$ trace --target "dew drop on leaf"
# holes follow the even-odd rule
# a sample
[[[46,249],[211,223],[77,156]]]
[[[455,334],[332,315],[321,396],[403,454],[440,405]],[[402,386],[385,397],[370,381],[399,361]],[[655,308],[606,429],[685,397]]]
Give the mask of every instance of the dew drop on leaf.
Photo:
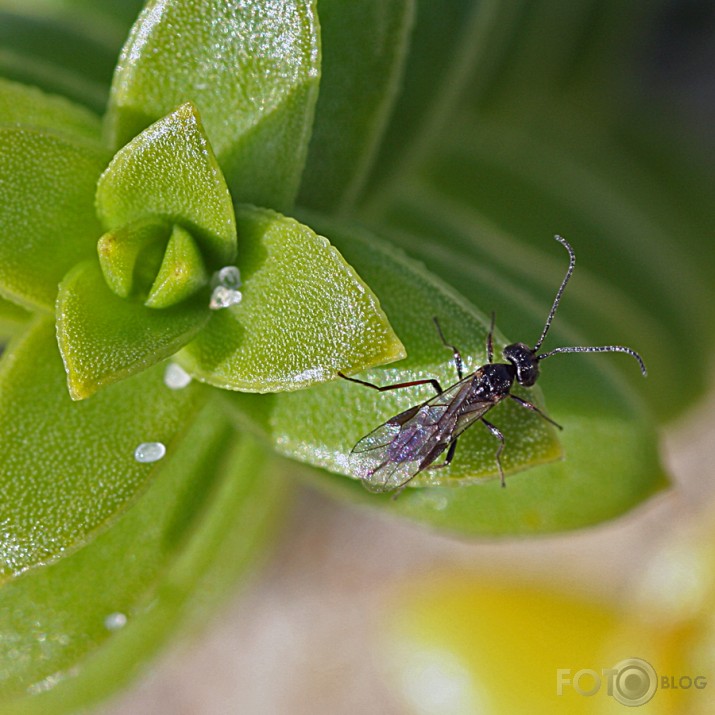
[[[124,627],[127,623],[127,616],[123,613],[119,612],[115,612],[108,615],[104,620],[104,624],[106,629],[110,631],[114,631],[119,630]]]
[[[160,442],[148,442],[142,443],[135,449],[134,455],[136,462],[149,463],[157,461],[163,458],[166,452],[166,448],[164,444]]]
[[[192,380],[191,376],[176,363],[169,363],[166,368],[164,374],[164,382],[167,387],[173,390],[177,390],[185,388],[190,384]]]

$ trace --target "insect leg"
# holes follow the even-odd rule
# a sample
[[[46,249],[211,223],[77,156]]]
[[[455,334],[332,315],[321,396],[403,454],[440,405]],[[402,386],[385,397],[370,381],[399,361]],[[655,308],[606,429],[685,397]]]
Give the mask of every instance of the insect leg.
[[[381,392],[386,391],[416,386],[424,384],[430,384],[435,390],[438,395],[442,394],[443,390],[437,379],[431,378],[399,383],[383,386],[379,386],[369,382],[346,376],[341,372],[336,373],[343,379],[372,388]]]
[[[563,427],[548,416],[543,412],[535,405],[513,394],[510,394],[509,397],[513,399],[522,406],[536,413],[559,429],[563,429]]]
[[[463,379],[463,368],[464,366],[460,351],[453,345],[447,342],[445,338],[437,317],[433,317],[433,320],[437,329],[439,336],[444,345],[452,350],[454,362],[459,380]]]
[[[498,439],[500,443],[495,455],[495,459],[499,470],[501,482],[501,486],[505,488],[505,479],[500,457],[505,445],[505,437],[497,427],[483,418],[481,418],[481,422],[487,427],[494,437]]]
[[[456,450],[457,442],[458,438],[455,438],[451,443],[444,461],[439,464],[433,464],[426,468],[431,470],[444,468],[449,466],[453,459]]]
[[[491,319],[490,328],[487,337],[487,343],[486,343],[488,363],[491,364],[493,361],[493,335],[495,324],[495,313],[493,310],[491,314]]]

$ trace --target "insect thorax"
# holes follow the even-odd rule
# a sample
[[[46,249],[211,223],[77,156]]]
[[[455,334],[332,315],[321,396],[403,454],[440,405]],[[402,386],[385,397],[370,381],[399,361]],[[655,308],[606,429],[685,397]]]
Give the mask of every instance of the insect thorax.
[[[516,376],[516,371],[513,365],[502,363],[485,365],[475,372],[472,387],[474,400],[469,401],[482,401],[497,402],[509,393]]]

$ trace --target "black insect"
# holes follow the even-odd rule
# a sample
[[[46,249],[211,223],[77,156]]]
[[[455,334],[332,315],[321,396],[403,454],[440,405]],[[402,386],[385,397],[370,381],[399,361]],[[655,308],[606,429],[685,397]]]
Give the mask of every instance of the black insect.
[[[622,352],[636,358],[645,377],[647,369],[640,355],[630,348],[621,346],[577,347],[561,347],[542,354],[537,354],[547,334],[565,288],[574,270],[575,254],[567,241],[560,236],[554,236],[569,252],[570,260],[567,272],[557,292],[539,340],[532,349],[524,343],[513,343],[503,349],[504,363],[493,363],[493,341],[494,319],[493,313],[486,345],[488,363],[465,377],[462,358],[458,349],[446,341],[438,321],[434,319],[441,341],[451,350],[459,380],[444,391],[437,379],[423,379],[383,386],[338,374],[345,379],[381,391],[405,388],[428,383],[436,390],[436,396],[393,417],[360,440],[351,451],[350,466],[354,475],[360,478],[367,489],[374,492],[399,491],[422,470],[447,467],[454,458],[458,437],[471,425],[479,420],[499,442],[495,456],[502,486],[506,486],[500,457],[506,441],[502,432],[485,418],[486,412],[508,397],[559,428],[563,429],[535,405],[511,393],[514,382],[526,387],[532,387],[538,378],[540,361],[557,353],[591,352]],[[448,449],[444,462],[435,465],[436,459]]]

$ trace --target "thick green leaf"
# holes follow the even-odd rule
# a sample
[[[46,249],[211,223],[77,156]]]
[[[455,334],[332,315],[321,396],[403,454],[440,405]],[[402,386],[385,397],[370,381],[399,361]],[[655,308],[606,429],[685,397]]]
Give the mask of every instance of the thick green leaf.
[[[0,78],[0,125],[14,126],[66,133],[94,140],[100,140],[101,125],[99,117],[87,109],[60,96],[47,94],[36,88]]]
[[[199,108],[212,145],[235,199],[285,210],[292,204],[305,160],[320,72],[319,30],[313,1],[307,0],[278,0],[228,3],[223,0],[151,0],[140,15],[123,50],[113,82],[107,127],[110,144],[118,148],[155,120],[173,110],[179,104],[191,99]]]
[[[210,281],[199,249],[191,235],[179,225],[175,225],[173,229],[164,253],[163,260],[155,279],[145,305],[154,308],[166,308],[179,303],[185,300],[198,291]]]
[[[148,490],[112,527],[83,548],[46,567],[24,573],[0,590],[0,709],[6,715],[13,713],[51,715],[77,712],[125,685],[158,649],[191,627],[202,625],[236,578],[254,563],[282,506],[286,483],[272,470],[266,470],[264,453],[250,440],[236,437],[214,405],[202,410],[173,454],[164,460]]]
[[[71,397],[77,401],[87,398],[99,389],[140,372],[172,355],[195,337],[198,332],[209,320],[208,294],[201,293],[179,305],[160,310],[148,307],[138,302],[119,298],[106,284],[98,264],[94,261],[88,261],[77,265],[65,278],[61,284],[57,303],[57,338],[67,374],[67,383]]]
[[[236,306],[216,311],[208,325],[178,357],[183,366],[197,378],[226,389],[265,392],[295,390],[335,377],[338,371],[353,371],[397,360],[404,355],[404,348],[394,333],[375,296],[327,239],[315,233],[308,227],[267,209],[239,205],[236,215],[241,242],[240,259],[243,300]]]
[[[496,482],[460,488],[406,489],[396,500],[369,494],[354,482],[315,472],[309,477],[325,490],[353,501],[361,501],[430,525],[469,535],[539,534],[586,527],[619,516],[668,485],[658,455],[658,436],[649,414],[613,366],[616,361],[624,361],[640,377],[636,363],[623,355],[560,355],[544,363],[539,383],[547,399],[548,414],[565,428],[558,435],[563,446],[564,460],[534,467],[508,479],[506,490]],[[531,342],[541,329],[551,300],[535,300],[522,286],[510,283],[483,262],[414,235],[409,242],[410,251],[479,305],[496,308],[499,325],[507,327],[514,338]],[[548,335],[550,345],[584,344],[584,337],[571,328],[559,312]],[[520,436],[508,424],[503,427],[508,449]],[[450,472],[473,447],[460,443]],[[488,418],[501,427],[500,406]],[[318,462],[307,447],[305,461]],[[266,422],[271,420],[271,411],[267,408]]]
[[[94,202],[95,183],[110,157],[99,144],[82,139],[62,136],[35,129],[0,128],[0,184],[3,188],[0,210],[0,294],[27,307],[53,310],[59,282],[68,270],[79,261],[95,255],[97,240],[103,231],[95,215]]]
[[[323,67],[313,133],[298,200],[302,205],[321,210],[348,208],[359,192],[373,163],[400,81],[413,14],[414,0],[362,0],[346,3],[339,0],[318,0],[323,58]]]
[[[432,317],[438,317],[447,340],[459,346],[468,370],[473,370],[486,362],[486,339],[488,320],[440,280],[400,252],[390,249],[364,231],[323,222],[314,217],[312,221],[329,235],[350,262],[379,294],[382,306],[407,350],[407,357],[392,368],[368,370],[359,377],[380,385],[435,376],[445,388],[457,380],[451,351],[439,340]],[[282,454],[348,475],[348,454],[358,439],[395,414],[435,394],[428,385],[382,393],[340,379],[299,393],[270,395],[226,395],[239,419],[258,431]],[[509,473],[558,458],[562,453],[552,427],[512,401],[508,401],[493,412],[494,422],[509,438],[502,459],[505,471]],[[495,438],[481,425],[476,425],[460,438],[457,456],[449,468],[425,472],[412,484],[468,482],[494,478],[498,473],[495,458]],[[542,404],[538,388],[526,391],[517,388],[514,392]],[[497,333],[494,344],[501,347],[506,341]]]
[[[97,184],[96,204],[99,217],[109,231],[143,219],[161,219],[181,224],[190,231],[206,253],[206,259],[219,268],[235,258],[236,230],[230,194],[205,134],[196,108],[189,102],[150,126],[117,153]]]
[[[160,264],[162,251],[166,248],[172,227],[165,221],[153,219],[144,219],[121,226],[102,235],[97,244],[97,250],[101,269],[108,287],[117,295],[123,298],[140,295],[142,290],[148,293],[148,286],[152,282]],[[148,281],[137,280],[148,276]]]
[[[0,366],[0,437],[4,458],[0,467],[0,520],[3,536],[0,546],[0,574],[7,576],[61,557],[82,544],[131,502],[153,477],[156,465],[136,462],[134,452],[139,444],[162,441],[170,455],[202,404],[204,391],[195,385],[176,391],[164,386],[160,367],[110,389],[79,405],[67,395],[66,380],[51,320],[39,319],[4,352]]]

